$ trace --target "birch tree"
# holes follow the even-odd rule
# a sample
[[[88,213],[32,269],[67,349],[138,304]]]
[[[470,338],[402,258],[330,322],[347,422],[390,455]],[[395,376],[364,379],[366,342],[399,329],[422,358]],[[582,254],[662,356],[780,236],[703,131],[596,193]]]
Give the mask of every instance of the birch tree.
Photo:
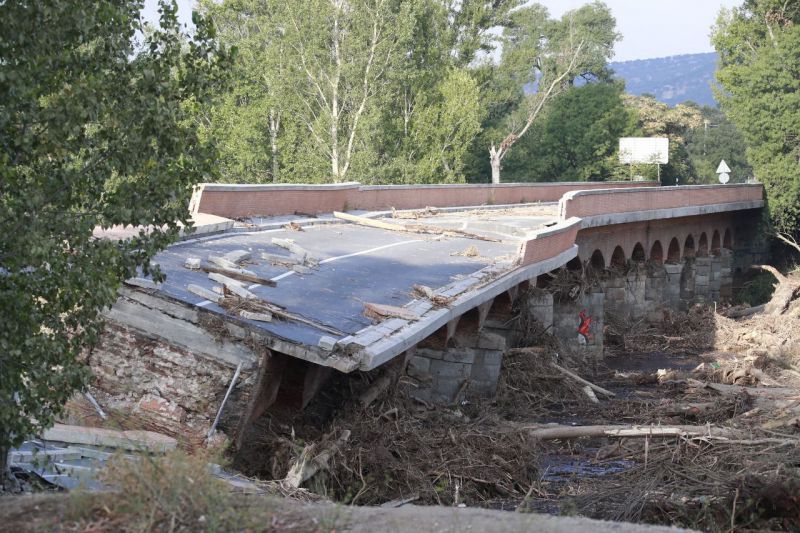
[[[362,141],[364,118],[376,101],[382,84],[395,59],[396,46],[392,31],[397,18],[388,0],[308,0],[285,6],[289,48],[287,52],[296,75],[291,76],[294,91],[298,97],[305,112],[300,118],[317,149],[321,151],[329,163],[331,181],[338,183],[345,181],[352,167],[355,152]]]
[[[288,78],[291,74],[287,59],[286,22],[283,18],[282,2],[278,0],[233,0],[222,3],[211,0],[201,0],[200,9],[212,19],[218,31],[220,41],[235,47],[238,51],[229,86],[217,96],[216,104],[200,115],[201,126],[209,130],[216,137],[221,153],[221,166],[226,178],[232,181],[249,182],[279,181],[283,162],[280,137],[286,126],[286,117],[293,112],[294,101]]]

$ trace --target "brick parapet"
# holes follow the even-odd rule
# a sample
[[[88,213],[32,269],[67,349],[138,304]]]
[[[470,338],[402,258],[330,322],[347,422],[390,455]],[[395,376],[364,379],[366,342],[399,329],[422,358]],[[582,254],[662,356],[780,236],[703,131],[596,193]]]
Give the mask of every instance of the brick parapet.
[[[281,184],[250,185],[246,184],[202,184],[197,187],[190,203],[190,210],[194,213],[207,213],[229,218],[329,213],[333,211],[354,210],[413,209],[433,206],[442,208],[451,207],[528,203],[539,202],[557,202],[564,194],[577,189],[606,189],[653,187],[658,185],[654,182],[575,182],[553,183],[403,185],[366,186],[354,182],[341,184],[301,185]]]
[[[579,190],[567,192],[559,201],[559,215],[564,220],[573,217],[587,218],[607,215],[668,210],[676,210],[675,216],[684,216],[703,213],[681,213],[677,210],[692,207],[700,207],[731,204],[748,205],[752,208],[761,207],[763,203],[763,186],[759,184],[736,184],[734,185],[709,185],[666,187],[646,191],[633,189],[619,190],[609,189]]]

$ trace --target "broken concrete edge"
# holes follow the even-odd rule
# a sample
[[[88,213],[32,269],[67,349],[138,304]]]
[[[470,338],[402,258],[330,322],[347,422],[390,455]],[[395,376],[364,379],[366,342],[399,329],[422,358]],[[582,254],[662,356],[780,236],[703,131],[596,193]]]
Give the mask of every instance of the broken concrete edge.
[[[174,327],[165,327],[171,318],[185,322],[199,333],[209,333],[200,324],[200,317],[218,318],[231,325],[242,330],[244,335],[250,337],[257,345],[322,366],[327,366],[346,373],[356,369],[359,363],[351,358],[332,354],[322,347],[298,344],[266,332],[246,319],[207,307],[199,307],[185,302],[162,291],[147,291],[129,287],[124,287],[119,290],[120,300],[111,309],[105,312],[106,319],[114,323],[131,328],[147,337],[158,339],[190,351],[201,357],[205,357],[229,365],[232,369],[240,362],[245,361],[245,370],[250,370],[259,364],[260,356],[252,351],[247,355],[240,353],[230,355],[219,347],[228,344],[239,344],[217,339],[208,346],[203,343],[190,344],[182,341],[176,336]],[[125,313],[114,311],[121,301],[127,301],[139,306],[154,316],[152,322],[160,327],[151,327],[131,318]],[[190,340],[197,340],[196,336],[190,336]]]
[[[339,350],[351,354],[384,339],[409,324],[410,320],[399,317],[394,317],[366,327],[351,335],[340,339],[337,343]],[[432,291],[431,296],[440,296],[450,299],[470,291],[476,290],[486,285],[485,279],[493,280],[515,267],[515,262],[507,261],[501,261],[489,265],[463,278],[459,279]],[[403,307],[415,315],[415,321],[424,316],[435,307],[431,299],[427,298],[413,300]]]
[[[520,268],[510,274],[491,281],[483,287],[475,288],[459,297],[450,308],[439,308],[428,313],[415,322],[387,337],[361,350],[356,354],[360,370],[371,370],[380,366],[414,346],[457,317],[519,284],[562,266],[578,255],[578,245],[572,245],[569,249],[549,259]]]
[[[582,229],[619,224],[633,223],[661,219],[678,218],[694,216],[698,216],[731,211],[737,211],[764,208],[764,200],[747,201],[697,206],[691,206],[641,211],[633,211],[622,213],[596,215],[580,217]]]
[[[152,453],[164,453],[177,448],[177,440],[166,435],[144,430],[119,430],[59,424],[55,423],[53,427],[42,432],[41,438],[50,441],[62,442],[70,444],[79,444],[122,449],[132,451],[142,451]]]

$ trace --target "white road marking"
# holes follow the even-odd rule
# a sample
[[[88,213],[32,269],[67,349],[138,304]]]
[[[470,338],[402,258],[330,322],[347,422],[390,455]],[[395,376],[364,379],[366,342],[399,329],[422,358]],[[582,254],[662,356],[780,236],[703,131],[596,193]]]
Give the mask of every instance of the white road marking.
[[[366,250],[336,257],[329,258],[324,260],[320,261],[320,265],[338,260],[367,254],[400,245],[413,243],[416,242],[422,242],[421,238],[412,240],[404,241],[381,246]]]

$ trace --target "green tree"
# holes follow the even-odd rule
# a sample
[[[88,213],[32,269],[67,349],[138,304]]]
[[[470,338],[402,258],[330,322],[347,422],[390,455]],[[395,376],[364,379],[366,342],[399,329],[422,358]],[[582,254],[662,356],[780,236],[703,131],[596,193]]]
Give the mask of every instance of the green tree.
[[[0,315],[0,451],[51,424],[71,394],[85,386],[89,375],[78,356],[96,341],[101,330],[100,311],[114,302],[120,281],[141,271],[161,277],[149,259],[178,235],[179,225],[188,223],[187,203],[194,183],[212,178],[214,155],[211,146],[197,139],[190,117],[191,107],[201,104],[228,56],[214,45],[212,26],[195,16],[196,31],[190,39],[180,33],[175,4],[162,1],[160,25],[147,32],[141,47],[135,48],[134,40],[144,29],[140,17],[141,1],[44,0],[35,2],[0,2]],[[116,225],[136,225],[150,228],[129,239],[114,241],[92,237],[96,227],[107,228]]]
[[[519,142],[515,151],[510,154],[504,166],[504,177],[513,182],[540,181],[599,181],[614,178],[618,171],[617,153],[619,137],[630,136],[636,129],[636,114],[623,106],[622,95],[625,86],[620,82],[609,83],[595,82],[570,89],[554,98],[548,110],[532,128],[530,134]]]
[[[512,22],[503,35],[503,54],[501,60],[501,71],[517,84],[519,90],[529,89],[517,110],[509,116],[502,141],[498,138],[493,139],[489,148],[492,183],[499,183],[502,162],[516,142],[527,134],[553,98],[570,87],[577,76],[593,74],[597,77],[606,77],[605,64],[613,52],[613,46],[620,36],[614,30],[615,20],[606,6],[599,1],[564,14],[560,20],[550,19],[547,9],[538,4],[528,5],[511,13]]]
[[[779,231],[795,233],[799,231],[800,196],[800,2],[785,0],[746,0],[741,7],[721,11],[711,38],[719,55],[717,78],[721,86],[716,95],[724,111],[742,133],[747,144],[747,156],[757,179],[764,183],[767,194],[771,219]]]
[[[467,149],[480,131],[480,122],[485,113],[480,78],[476,69],[470,68],[480,53],[491,52],[497,38],[488,30],[507,23],[508,12],[519,4],[518,0],[449,2],[424,0],[410,0],[401,3],[394,34],[399,57],[387,77],[388,82],[381,100],[380,115],[370,136],[376,144],[375,152],[380,154],[380,164],[373,176],[365,176],[366,180],[378,178],[385,182],[406,183],[464,181],[463,169],[465,165]]]
[[[694,130],[703,126],[703,117],[697,105],[679,104],[672,108],[650,96],[637,96],[626,94],[623,98],[626,106],[637,114],[637,127],[636,136],[651,137],[667,137],[669,141],[669,162],[660,168],[661,181],[663,185],[695,183],[695,172],[687,148],[687,136]],[[651,165],[634,165],[629,171],[642,175],[648,179],[656,179],[659,169]]]
[[[686,146],[695,174],[696,183],[718,183],[718,176],[716,170],[721,160],[725,160],[731,169],[731,183],[743,183],[754,173],[746,158],[746,144],[741,134],[735,126],[720,109],[707,106],[699,107],[703,124],[686,133]]]

